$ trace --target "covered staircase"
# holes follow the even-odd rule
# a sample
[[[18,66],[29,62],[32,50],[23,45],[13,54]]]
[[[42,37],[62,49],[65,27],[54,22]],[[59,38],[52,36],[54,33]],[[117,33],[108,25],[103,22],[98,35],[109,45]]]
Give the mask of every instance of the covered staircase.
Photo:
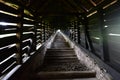
[[[82,64],[78,59],[73,48],[71,48],[67,41],[64,38],[60,33],[57,33],[55,38],[50,48],[48,49],[47,49],[43,63],[36,71],[36,75],[33,79],[37,80],[46,79],[44,80],[48,79],[52,79],[53,80],[53,79],[57,80],[61,79],[64,80],[62,79],[73,80],[97,80],[96,78],[96,74],[95,72],[88,69],[85,65],[86,64]]]

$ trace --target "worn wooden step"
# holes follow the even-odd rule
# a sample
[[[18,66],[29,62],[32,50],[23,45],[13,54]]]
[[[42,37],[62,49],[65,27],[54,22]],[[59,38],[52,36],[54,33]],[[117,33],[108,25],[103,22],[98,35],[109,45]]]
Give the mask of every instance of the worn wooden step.
[[[64,54],[65,55],[70,54],[74,54],[76,53],[72,50],[68,51],[64,51],[60,50],[58,51],[48,51],[47,50],[46,55],[63,55]]]
[[[75,50],[73,48],[69,48],[59,49],[49,48],[51,49],[47,49],[47,51],[68,51]]]
[[[74,54],[61,54],[57,55],[53,54],[55,55],[45,55],[45,57],[78,57]]]
[[[78,58],[77,57],[69,56],[65,57],[67,56],[63,57],[65,56],[61,57],[56,57],[50,56],[52,57],[46,57],[45,60],[60,60],[73,59],[78,60]]]
[[[51,54],[46,54],[45,57],[48,56],[54,56],[58,57],[57,56],[59,57],[60,56],[62,57],[67,56],[65,57],[70,56],[76,56],[76,54],[70,54],[72,53],[68,54],[70,53],[61,54],[63,53],[59,54],[49,53]]]
[[[44,60],[45,65],[46,64],[57,63],[59,64],[60,63],[73,63],[77,61],[75,60]]]
[[[95,78],[96,77],[96,73],[93,71],[60,71],[62,72],[58,71],[60,72],[54,71],[56,72],[38,72],[35,77],[37,78],[35,79],[71,79],[84,78]]]
[[[70,62],[77,61],[79,60],[76,58],[70,58],[72,59],[68,58],[45,58],[44,62],[47,62],[45,61],[50,62],[68,62],[66,61]]]

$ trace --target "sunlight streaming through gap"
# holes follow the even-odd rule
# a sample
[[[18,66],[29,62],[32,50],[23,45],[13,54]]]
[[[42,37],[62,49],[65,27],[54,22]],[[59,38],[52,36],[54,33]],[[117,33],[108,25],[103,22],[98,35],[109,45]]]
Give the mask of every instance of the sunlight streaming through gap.
[[[0,9],[0,13],[6,14],[11,16],[18,17],[18,15],[11,13],[1,10]]]
[[[11,37],[12,36],[16,36],[16,33],[12,33],[8,34],[4,34],[0,35],[0,38]]]
[[[111,36],[120,36],[120,34],[109,33],[108,35]]]
[[[4,22],[0,22],[0,25],[5,26],[17,26],[17,23],[12,23]]]

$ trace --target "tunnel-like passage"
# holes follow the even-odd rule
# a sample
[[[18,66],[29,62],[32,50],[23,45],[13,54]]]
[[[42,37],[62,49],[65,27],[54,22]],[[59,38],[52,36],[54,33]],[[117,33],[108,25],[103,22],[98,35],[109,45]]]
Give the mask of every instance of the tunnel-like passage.
[[[119,80],[120,78],[120,25],[120,13],[120,0],[0,0],[0,79],[1,79],[5,80],[9,78],[10,79],[11,77],[18,80],[18,78],[23,80],[23,76],[25,80],[27,76],[31,76],[40,65],[44,57],[42,56],[47,56],[44,54],[49,52],[49,48],[53,49],[62,47],[66,48],[70,48],[70,49],[72,53],[72,49],[74,49],[75,53],[80,61],[85,63],[86,66],[90,68],[95,68],[96,76],[99,79],[103,77],[103,78],[107,77],[101,74],[107,73],[111,75],[114,80]],[[62,38],[61,36],[55,36],[59,34],[57,34],[57,30],[63,32],[61,32]],[[103,73],[98,71],[101,71],[102,69]],[[61,38],[63,41],[63,42],[61,42]],[[106,79],[104,80],[108,80],[110,79]],[[65,41],[64,40],[68,42],[64,42]],[[40,63],[37,62],[40,61]],[[60,52],[59,50],[58,53]],[[68,50],[69,53],[69,49]]]

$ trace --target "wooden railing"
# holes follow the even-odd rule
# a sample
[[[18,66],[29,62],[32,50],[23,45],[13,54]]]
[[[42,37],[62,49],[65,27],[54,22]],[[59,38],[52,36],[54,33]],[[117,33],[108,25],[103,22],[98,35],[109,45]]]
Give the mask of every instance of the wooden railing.
[[[15,5],[14,7],[11,3],[11,6],[4,3],[5,2],[0,2],[0,79],[8,73],[18,65],[21,65],[26,62],[26,60],[30,58],[37,49],[41,47],[39,46],[46,41],[50,36],[52,33],[52,29],[50,29],[49,24],[43,24],[42,21],[35,21],[37,20],[34,16],[34,14],[31,14],[31,12],[27,10],[23,7],[20,6],[16,4],[13,5]]]

